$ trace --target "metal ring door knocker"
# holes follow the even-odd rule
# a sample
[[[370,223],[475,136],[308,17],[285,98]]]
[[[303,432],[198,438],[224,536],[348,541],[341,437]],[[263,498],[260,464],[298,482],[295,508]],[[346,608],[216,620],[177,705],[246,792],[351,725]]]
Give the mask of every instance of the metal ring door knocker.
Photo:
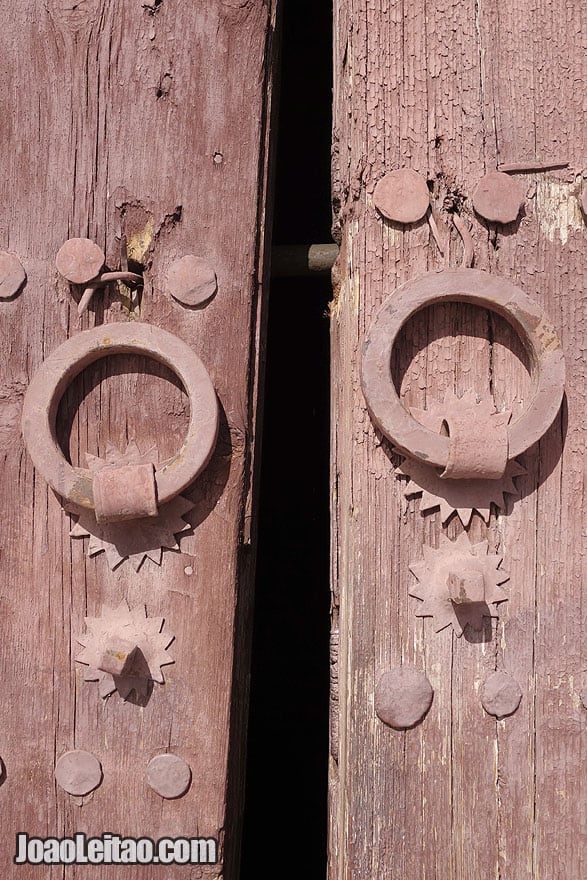
[[[47,358],[32,380],[25,396],[22,422],[23,436],[33,463],[49,484],[63,499],[79,507],[94,511],[97,522],[109,522],[157,516],[159,507],[179,495],[205,468],[215,447],[218,430],[218,404],[213,384],[203,363],[187,344],[167,331],[144,323],[121,323],[102,326],[85,331],[66,341]],[[172,458],[156,467],[152,464],[130,465],[124,468],[105,469],[97,472],[69,465],[56,439],[56,420],[59,403],[69,384],[85,367],[104,357],[131,353],[147,356],[169,368],[181,381],[189,399],[190,415],[187,433],[181,448]]]
[[[445,468],[442,476],[457,479],[479,478],[500,480],[509,461],[532,446],[549,429],[559,410],[564,392],[565,366],[560,342],[554,329],[539,306],[510,281],[472,268],[427,274],[401,286],[383,302],[366,335],[362,363],[362,388],[372,420],[377,427],[398,450],[429,465]],[[402,405],[391,376],[391,354],[398,335],[411,316],[430,305],[449,302],[462,302],[481,306],[502,315],[519,334],[530,358],[534,395],[521,416],[509,426],[503,420],[501,442],[491,444],[476,432],[474,423],[468,423],[466,431],[451,432],[448,418],[448,436],[433,432],[417,421]]]
[[[503,479],[502,495],[519,466],[512,460],[533,445],[550,427],[560,408],[564,391],[565,367],[560,341],[540,307],[511,282],[471,268],[427,274],[403,285],[384,301],[366,334],[362,362],[362,388],[373,423],[398,450],[418,463],[402,468],[429,496],[433,487],[445,522],[452,511],[458,512],[466,529],[453,541],[441,533],[439,547],[424,547],[424,559],[411,561],[409,567],[418,582],[408,593],[422,602],[415,616],[433,618],[436,632],[450,626],[459,637],[467,626],[482,631],[484,618],[499,616],[495,607],[509,598],[501,587],[510,577],[501,566],[503,555],[491,552],[488,540],[472,542],[466,531],[474,508],[488,521],[492,485]],[[503,316],[518,333],[528,353],[534,394],[521,415],[509,425],[510,412],[494,413],[492,402],[471,400],[476,396],[470,392],[459,399],[450,392],[441,406],[433,405],[430,409],[437,432],[416,420],[404,407],[394,385],[390,368],[393,346],[409,318],[429,305],[459,301],[486,308]],[[434,468],[444,468],[439,475]]]

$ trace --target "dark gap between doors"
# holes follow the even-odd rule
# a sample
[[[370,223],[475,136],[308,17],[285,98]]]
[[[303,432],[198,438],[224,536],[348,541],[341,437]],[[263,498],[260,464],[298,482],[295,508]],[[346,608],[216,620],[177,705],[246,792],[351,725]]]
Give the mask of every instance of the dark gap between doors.
[[[241,880],[258,880],[271,877],[324,880],[326,869],[327,817],[329,642],[329,326],[327,311],[331,293],[330,278],[273,279],[270,291],[262,453],[256,591]],[[273,245],[330,242],[330,166],[332,79],[332,6],[330,0],[283,0],[281,80],[276,155],[276,177]]]

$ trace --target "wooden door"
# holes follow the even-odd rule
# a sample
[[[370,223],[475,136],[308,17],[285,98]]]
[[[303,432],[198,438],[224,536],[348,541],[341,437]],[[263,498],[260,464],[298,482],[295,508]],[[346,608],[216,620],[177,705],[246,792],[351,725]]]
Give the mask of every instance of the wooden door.
[[[337,0],[335,7],[334,196],[341,247],[333,304],[332,588],[333,594],[333,687],[330,831],[330,877],[414,880],[583,878],[587,865],[586,785],[582,765],[587,747],[585,620],[585,306],[583,274],[587,252],[584,191],[585,147],[585,21],[575,5],[556,2],[394,4]],[[379,305],[406,281],[469,264],[472,252],[476,269],[514,283],[548,315],[562,344],[567,366],[566,398],[551,428],[518,460],[524,469],[510,494],[491,498],[489,519],[474,511],[470,524],[439,507],[443,493],[423,495],[398,472],[402,459],[370,419],[360,381],[363,344]],[[457,302],[421,310],[399,334],[390,366],[405,408],[441,408],[448,389],[459,397],[470,390],[519,415],[532,398],[528,357],[507,320],[484,309]],[[416,616],[423,606],[414,570],[446,540],[485,542],[509,575],[495,618],[484,617],[480,632],[468,627],[460,638],[452,625],[437,632],[437,618]],[[427,678],[434,694],[429,711],[408,729],[395,729],[378,718],[374,698],[383,675],[408,665]],[[426,217],[409,224],[386,219],[376,205],[375,187],[385,174],[404,168],[413,169],[427,187],[440,234],[441,254]],[[502,223],[473,209],[475,191],[484,174],[502,167],[521,191],[521,207],[514,221]],[[495,717],[483,708],[487,678],[497,671],[520,693],[519,708]],[[467,249],[454,221],[471,232]]]
[[[0,248],[18,258],[28,277],[18,293],[0,303],[3,361],[0,396],[2,451],[2,582],[0,613],[3,694],[0,727],[2,841],[0,860],[2,876],[37,877],[147,877],[236,876],[241,811],[253,545],[256,426],[263,343],[263,284],[265,213],[275,2],[219,0],[195,4],[164,0],[111,2],[107,0],[26,0],[6,10],[2,25],[2,211]],[[188,491],[179,518],[168,518],[156,542],[124,548],[125,528],[87,538],[88,523],[69,513],[29,458],[19,430],[23,398],[33,377],[57,347],[94,326],[154,324],[184,341],[201,360],[216,390],[220,416],[219,438],[207,468]],[[142,454],[156,444],[161,462],[178,452],[189,420],[186,393],[172,371],[145,356],[104,357],[69,383],[56,420],[62,448],[74,466],[87,467],[86,455],[113,459],[135,441]],[[99,683],[85,680],[88,665],[77,660],[90,631],[83,618],[99,618],[124,602],[151,618],[163,618],[162,636],[175,636],[162,663],[165,684],[149,682],[146,694],[101,696]],[[218,843],[212,864],[115,866],[13,865],[16,834],[64,839],[77,833],[99,837],[105,833],[136,838],[212,838]],[[55,260],[60,247],[70,238],[89,238],[105,251],[107,269],[120,270],[121,260],[145,278],[141,290],[113,282],[95,291],[89,310],[79,319],[76,310],[83,290],[57,273]],[[217,293],[197,308],[171,296],[169,268],[186,254],[203,258],[217,277]],[[67,793],[53,774],[61,757],[72,750],[89,752],[101,765],[101,783],[84,797]],[[181,798],[162,797],[145,778],[150,760],[171,753],[190,768],[191,784]]]

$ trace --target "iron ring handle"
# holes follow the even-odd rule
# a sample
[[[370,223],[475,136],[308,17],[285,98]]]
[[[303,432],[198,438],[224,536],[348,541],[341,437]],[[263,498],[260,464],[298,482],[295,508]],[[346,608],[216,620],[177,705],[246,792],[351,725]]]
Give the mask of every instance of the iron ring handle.
[[[463,302],[486,308],[503,316],[519,335],[529,355],[534,389],[533,398],[517,420],[507,427],[509,458],[514,458],[538,441],[555,419],[562,401],[565,379],[565,364],[560,342],[555,331],[540,307],[522,291],[509,281],[473,268],[431,273],[402,285],[382,303],[365,337],[362,360],[361,383],[368,410],[375,425],[399,451],[430,465],[447,468],[450,438],[432,432],[414,419],[402,405],[391,376],[391,354],[401,329],[413,315],[428,306],[440,303]]]
[[[119,323],[97,327],[78,334],[65,342],[49,355],[33,378],[25,395],[22,420],[23,437],[33,463],[49,484],[61,497],[82,508],[95,510],[92,471],[74,467],[67,462],[56,438],[56,420],[59,403],[69,384],[87,366],[102,358],[117,354],[137,354],[146,356],[166,366],[181,380],[189,400],[190,416],[187,433],[180,450],[169,460],[157,466],[155,476],[158,504],[164,504],[182,492],[205,468],[214,450],[218,432],[218,402],[212,382],[203,363],[187,344],[169,332],[145,323]]]

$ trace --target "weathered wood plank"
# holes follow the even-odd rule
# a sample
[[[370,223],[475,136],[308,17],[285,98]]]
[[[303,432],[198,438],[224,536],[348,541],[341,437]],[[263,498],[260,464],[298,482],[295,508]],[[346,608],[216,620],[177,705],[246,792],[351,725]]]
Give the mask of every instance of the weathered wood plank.
[[[220,838],[220,863],[200,868],[202,876],[236,875],[241,804],[227,803],[227,785],[233,798],[242,798],[243,707],[246,703],[248,623],[251,584],[250,501],[262,330],[261,307],[265,200],[275,2],[218,0],[207,4],[141,3],[88,0],[78,3],[25,1],[3,16],[1,97],[4,121],[0,138],[3,163],[1,247],[19,255],[29,279],[19,298],[2,304],[2,520],[1,663],[4,694],[0,716],[0,752],[7,774],[0,791],[3,820],[0,862],[9,876],[16,832],[62,837],[73,833]],[[188,495],[197,504],[190,520],[196,529],[183,546],[191,555],[165,552],[161,568],[146,560],[137,574],[127,561],[111,572],[103,555],[87,558],[87,540],[70,540],[71,520],[26,455],[19,433],[20,406],[28,381],[46,356],[69,336],[95,324],[138,319],[161,326],[191,344],[211,374],[221,404],[221,435],[212,462]],[[119,357],[86,370],[69,389],[61,406],[60,429],[73,463],[85,466],[84,453],[103,455],[108,441],[122,448],[134,437],[144,449],[156,442],[163,458],[179,448],[187,422],[186,397],[170,373],[140,358]],[[123,599],[146,606],[149,616],[161,616],[176,638],[170,650],[175,660],[145,706],[122,702],[117,694],[103,702],[74,659],[86,616],[99,615],[101,604],[116,605]],[[117,268],[117,231],[123,217],[131,256],[144,264],[145,286],[138,309],[113,286],[95,294],[90,312],[79,321],[68,285],[55,273],[55,253],[68,236],[89,236],[106,250],[108,264]],[[186,309],[167,295],[165,277],[170,262],[188,252],[206,257],[218,274],[218,294],[204,309]],[[84,800],[66,795],[53,781],[54,760],[71,748],[87,749],[100,759],[104,776],[101,786]],[[144,783],[149,758],[164,751],[176,752],[192,766],[192,785],[183,799],[164,801]],[[192,876],[194,867],[126,867],[129,878]],[[44,868],[45,877],[81,876],[79,869]],[[94,877],[115,877],[120,869],[95,866]],[[39,869],[18,869],[23,879]]]
[[[583,877],[587,855],[584,815],[585,783],[577,768],[587,745],[584,710],[579,697],[585,661],[582,593],[585,570],[584,458],[585,436],[585,312],[580,286],[586,248],[585,224],[578,205],[585,159],[585,114],[576,85],[585,78],[585,29],[569,2],[531,6],[523,0],[507,7],[446,0],[406,7],[377,0],[339,0],[335,3],[334,202],[341,247],[332,306],[333,374],[332,551],[333,628],[338,640],[333,729],[340,731],[331,758],[330,864],[332,877],[499,878]],[[358,380],[363,336],[379,303],[403,281],[461,262],[462,242],[452,229],[449,254],[442,258],[424,222],[404,228],[382,220],[373,204],[373,189],[384,172],[400,167],[412,167],[426,177],[439,218],[450,226],[450,212],[458,211],[472,229],[476,267],[513,280],[546,309],[560,334],[568,365],[567,403],[551,431],[521,459],[528,472],[517,481],[521,496],[498,515],[494,506],[488,528],[475,513],[469,533],[473,540],[487,539],[511,575],[499,620],[481,633],[456,638],[449,629],[435,634],[432,621],[414,618],[418,602],[407,595],[414,581],[407,566],[444,533],[453,539],[464,531],[458,518],[443,527],[438,511],[420,515],[420,500],[403,498],[404,483],[393,476],[394,457],[387,441],[372,428]],[[406,406],[424,406],[448,389],[492,394],[497,405],[519,412],[530,394],[527,359],[515,334],[503,320],[466,305],[434,308],[413,318],[397,343],[392,368]],[[424,669],[436,692],[423,724],[403,733],[382,726],[373,710],[373,692],[381,673],[405,661]],[[517,175],[527,199],[519,222],[496,231],[473,213],[471,197],[481,175],[500,164],[536,160],[569,161],[569,169]],[[514,674],[524,692],[519,710],[500,722],[484,712],[478,695],[486,674],[497,668]]]

